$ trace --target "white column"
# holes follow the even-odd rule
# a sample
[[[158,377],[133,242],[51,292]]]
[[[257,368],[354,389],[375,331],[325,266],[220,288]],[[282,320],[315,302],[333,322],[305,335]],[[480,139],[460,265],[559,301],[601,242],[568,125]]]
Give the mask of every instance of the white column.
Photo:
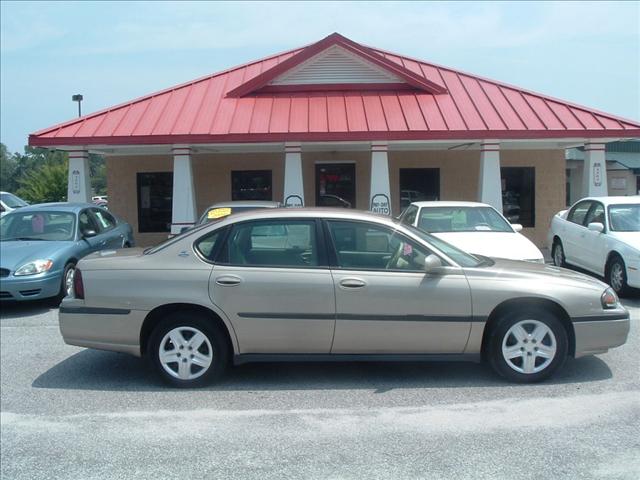
[[[172,150],[174,159],[173,181],[172,217],[171,234],[177,234],[186,227],[193,226],[197,219],[192,163],[191,148],[186,145],[175,145]]]
[[[370,196],[370,211],[387,215],[391,215],[390,188],[388,158],[388,147],[386,143],[382,142],[375,142],[371,144],[371,173]]]
[[[78,147],[78,149],[68,150],[69,162],[68,167],[68,181],[67,202],[74,202],[87,203],[91,201],[91,188],[90,179],[89,156],[88,150],[84,147]]]
[[[481,143],[480,154],[480,165],[479,178],[478,201],[492,206],[502,214],[503,209],[502,198],[502,187],[500,165],[500,144],[498,140],[485,140]]]
[[[285,160],[284,183],[284,197],[283,202],[286,207],[304,207],[304,192],[302,166],[301,153],[301,145],[298,143],[285,143]]]
[[[582,197],[604,196],[608,195],[607,175],[605,155],[605,144],[599,143],[586,143],[584,148],[585,154],[584,167],[583,172],[582,193]]]

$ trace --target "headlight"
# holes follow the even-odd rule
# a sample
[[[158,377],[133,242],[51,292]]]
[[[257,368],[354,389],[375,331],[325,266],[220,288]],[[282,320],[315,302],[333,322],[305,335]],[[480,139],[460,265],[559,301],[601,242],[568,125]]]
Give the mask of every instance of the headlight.
[[[25,264],[20,267],[15,271],[14,276],[21,276],[32,275],[45,272],[51,269],[53,265],[53,261],[48,259],[39,259]]]
[[[615,309],[618,305],[618,297],[614,290],[608,287],[603,293],[601,297],[601,302],[603,309]]]

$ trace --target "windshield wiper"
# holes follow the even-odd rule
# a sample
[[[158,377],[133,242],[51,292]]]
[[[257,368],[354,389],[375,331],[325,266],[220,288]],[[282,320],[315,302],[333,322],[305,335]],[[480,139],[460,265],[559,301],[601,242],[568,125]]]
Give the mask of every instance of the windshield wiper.
[[[3,239],[6,240],[10,240],[29,241],[33,240],[38,241],[45,241],[45,239],[36,237],[11,237],[13,238]]]

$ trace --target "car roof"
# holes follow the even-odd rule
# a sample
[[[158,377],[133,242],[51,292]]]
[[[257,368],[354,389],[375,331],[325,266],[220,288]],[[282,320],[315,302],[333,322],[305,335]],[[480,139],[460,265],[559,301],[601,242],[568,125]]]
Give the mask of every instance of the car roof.
[[[227,208],[240,207],[252,207],[275,208],[279,207],[282,205],[280,202],[272,201],[253,201],[248,200],[244,201],[236,201],[220,202],[213,204],[206,209],[208,210],[214,208],[222,208],[229,207]]]
[[[599,201],[606,205],[619,204],[636,204],[640,203],[640,195],[636,195],[632,196],[614,196],[592,197],[587,197],[578,201],[590,200],[594,200]]]
[[[416,202],[413,202],[410,204],[419,207],[482,207],[490,207],[490,205],[483,203],[476,202],[458,201],[420,201]]]
[[[17,209],[16,211],[21,213],[35,211],[61,211],[72,212],[76,213],[85,208],[93,207],[94,208],[99,208],[96,204],[88,203],[79,203],[57,202],[50,203],[43,203],[30,205]]]
[[[254,220],[276,218],[330,218],[344,220],[357,220],[381,222],[393,226],[397,225],[395,221],[392,217],[367,211],[339,208],[319,207],[289,208],[253,210],[239,213],[225,217],[216,225],[230,224],[245,220]]]

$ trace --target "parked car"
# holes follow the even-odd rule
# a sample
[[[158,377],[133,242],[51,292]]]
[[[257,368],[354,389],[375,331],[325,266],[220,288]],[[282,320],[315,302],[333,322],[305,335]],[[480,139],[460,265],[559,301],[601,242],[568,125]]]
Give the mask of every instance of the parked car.
[[[240,213],[200,227],[145,251],[132,249],[91,255],[79,262],[74,284],[74,296],[64,298],[59,317],[62,336],[67,344],[149,356],[162,378],[179,388],[200,385],[219,377],[231,359],[235,364],[260,361],[487,360],[500,375],[517,382],[543,381],[558,369],[568,355],[577,357],[602,352],[625,343],[629,329],[629,315],[611,288],[598,280],[576,272],[545,265],[472,256],[434,236],[381,215],[344,209],[271,209]]]
[[[629,294],[632,288],[640,288],[640,196],[620,197],[586,197],[575,203],[570,209],[559,212],[552,219],[548,237],[549,244],[552,248],[552,258],[556,266],[573,265],[603,277],[619,295]]]
[[[200,225],[214,221],[232,214],[243,212],[251,210],[270,208],[279,208],[284,207],[282,203],[274,201],[231,201],[229,202],[219,202],[208,207],[198,221],[196,225]]]
[[[18,208],[28,206],[28,203],[17,196],[11,193],[7,192],[0,192],[0,217]]]
[[[404,211],[400,218],[401,223],[409,224],[434,235],[465,251],[490,257],[495,257],[544,263],[544,257],[540,250],[529,240],[519,233],[522,229],[522,224],[511,224],[495,209],[487,204],[472,202],[457,202],[437,201],[435,202],[414,202]]]
[[[76,263],[85,255],[100,250],[134,246],[133,232],[130,226],[107,211],[90,204],[49,203],[23,207],[8,214],[0,219],[0,300],[31,300],[52,297],[62,297],[71,292]]]

